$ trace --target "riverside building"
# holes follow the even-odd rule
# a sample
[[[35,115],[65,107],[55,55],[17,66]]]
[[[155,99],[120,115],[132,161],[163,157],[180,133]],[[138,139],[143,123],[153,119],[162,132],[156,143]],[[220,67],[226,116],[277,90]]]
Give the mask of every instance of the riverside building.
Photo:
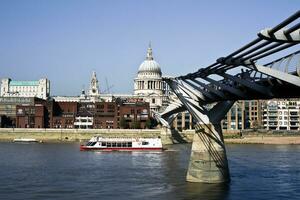
[[[17,119],[17,113],[19,113],[18,106],[25,105],[30,107],[34,107],[37,104],[41,104],[39,103],[43,100],[37,98],[31,97],[0,97],[0,127],[16,127],[17,122],[16,117]]]
[[[1,92],[0,96],[3,97],[35,97],[43,99],[47,99],[50,95],[50,82],[49,80],[45,78],[35,81],[19,81],[13,80],[9,78],[5,78],[1,80]]]
[[[81,96],[57,96],[53,97],[56,102],[111,102],[118,98],[125,100],[123,101],[141,102],[143,101],[149,103],[151,111],[160,111],[168,105],[169,101],[169,91],[168,87],[164,81],[162,81],[162,73],[159,64],[155,61],[153,57],[153,53],[151,45],[148,46],[146,58],[141,64],[138,69],[137,75],[134,81],[134,87],[133,94],[106,94],[100,93],[99,84],[96,74],[96,72],[92,72],[92,75],[88,92],[87,91],[87,95],[83,89]]]
[[[300,130],[300,103],[299,99],[294,99],[278,100],[274,100],[265,101],[262,106],[263,112],[263,125],[265,129],[270,130]]]
[[[225,117],[222,121],[222,128],[228,130],[241,130],[253,128],[263,128],[262,125],[262,111],[261,107],[262,101],[258,100],[250,100],[252,101],[246,100],[248,101],[241,101],[235,102],[231,109],[228,112]]]
[[[52,128],[69,129],[73,128],[84,129],[100,129],[123,128],[146,128],[147,123],[150,119],[150,114],[149,103],[145,102],[129,101],[118,99],[112,102],[57,102],[53,99],[49,99],[45,100],[32,97],[0,97],[0,127],[13,128]]]

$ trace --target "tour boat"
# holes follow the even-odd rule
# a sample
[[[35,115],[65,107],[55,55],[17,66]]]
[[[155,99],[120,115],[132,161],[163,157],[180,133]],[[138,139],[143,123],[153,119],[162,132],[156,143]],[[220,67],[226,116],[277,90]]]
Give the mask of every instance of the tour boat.
[[[159,151],[163,150],[162,145],[162,143],[160,138],[105,138],[97,136],[91,138],[87,144],[83,145],[80,146],[80,150],[83,151],[89,150],[110,151]]]

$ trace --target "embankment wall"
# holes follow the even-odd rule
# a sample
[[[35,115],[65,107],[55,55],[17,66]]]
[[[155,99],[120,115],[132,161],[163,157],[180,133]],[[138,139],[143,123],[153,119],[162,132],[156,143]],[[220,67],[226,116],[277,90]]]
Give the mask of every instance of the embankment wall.
[[[17,138],[32,138],[40,141],[47,142],[81,142],[89,140],[92,137],[96,135],[104,137],[144,137],[146,138],[161,137],[163,144],[167,144],[178,143],[172,136],[171,132],[165,129],[46,129],[12,128],[0,128],[0,141],[11,141]],[[185,131],[182,133],[178,133],[178,136],[184,138],[186,142],[191,142],[193,137],[194,132],[189,131]]]

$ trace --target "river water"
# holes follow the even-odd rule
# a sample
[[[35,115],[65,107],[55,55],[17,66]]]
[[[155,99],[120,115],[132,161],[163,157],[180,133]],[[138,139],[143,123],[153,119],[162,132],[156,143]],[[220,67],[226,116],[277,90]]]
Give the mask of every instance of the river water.
[[[66,144],[26,144],[0,143],[0,199],[86,199],[90,198],[97,199],[143,199],[202,199],[206,200],[215,199],[273,199],[300,199],[300,145],[227,145],[227,151],[232,179],[230,184],[204,184],[186,183],[185,178],[190,152],[190,144],[169,146],[169,150],[161,153],[115,152],[80,152],[78,143]]]

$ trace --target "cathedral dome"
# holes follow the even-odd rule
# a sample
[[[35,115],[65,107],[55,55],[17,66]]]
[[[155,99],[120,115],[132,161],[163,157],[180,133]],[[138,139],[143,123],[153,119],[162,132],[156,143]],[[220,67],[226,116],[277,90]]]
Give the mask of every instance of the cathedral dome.
[[[152,73],[161,75],[162,74],[161,69],[159,65],[153,58],[152,53],[152,49],[150,44],[149,47],[147,51],[147,56],[145,61],[141,64],[139,68],[138,73],[150,73],[148,74]]]
[[[158,73],[161,75],[161,70],[159,64],[154,60],[145,60],[140,66],[138,72],[143,72]]]

